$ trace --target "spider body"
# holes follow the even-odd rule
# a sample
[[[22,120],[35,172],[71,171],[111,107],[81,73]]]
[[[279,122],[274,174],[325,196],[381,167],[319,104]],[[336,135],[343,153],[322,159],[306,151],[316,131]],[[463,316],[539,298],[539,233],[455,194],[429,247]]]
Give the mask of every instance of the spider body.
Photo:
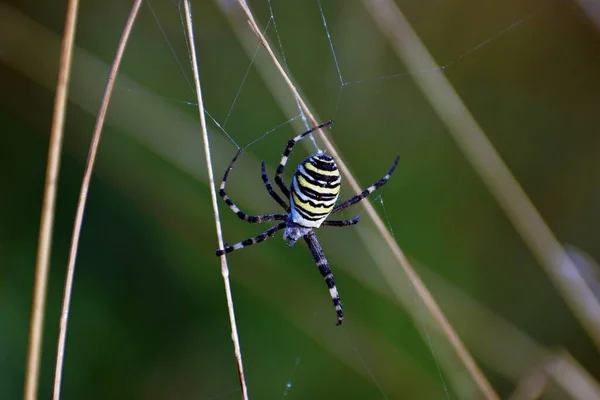
[[[275,181],[280,190],[289,201],[289,205],[275,191],[266,173],[264,160],[262,164],[262,179],[270,196],[285,210],[287,214],[270,214],[255,216],[247,215],[239,209],[226,193],[225,189],[227,178],[242,150],[238,151],[225,172],[220,189],[219,194],[232,211],[241,219],[247,222],[254,223],[281,221],[257,236],[230,246],[226,244],[224,249],[218,249],[215,255],[219,256],[263,241],[285,228],[283,237],[291,247],[301,238],[305,240],[329,290],[337,315],[337,326],[343,323],[343,309],[335,283],[335,279],[328,262],[313,230],[323,226],[343,227],[358,224],[358,217],[348,220],[329,220],[328,217],[360,201],[386,183],[396,168],[399,158],[396,158],[391,168],[385,176],[359,194],[336,206],[340,191],[341,178],[337,165],[331,156],[321,153],[311,155],[299,164],[294,174],[291,185],[287,187],[283,181],[282,174],[290,154],[296,143],[314,131],[334,122],[329,121],[297,136],[289,141],[276,172]]]
[[[341,177],[337,165],[332,157],[321,153],[309,156],[296,169],[290,188],[290,211],[288,219],[288,224],[284,233],[284,239],[289,240],[292,244],[313,229],[319,228],[331,213],[339,196],[341,183]]]

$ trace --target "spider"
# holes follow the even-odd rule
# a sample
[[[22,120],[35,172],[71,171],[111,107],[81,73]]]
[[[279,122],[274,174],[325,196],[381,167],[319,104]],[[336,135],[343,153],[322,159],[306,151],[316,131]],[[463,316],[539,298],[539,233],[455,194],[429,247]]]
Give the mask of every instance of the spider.
[[[319,226],[343,227],[358,224],[358,216],[348,220],[328,220],[329,216],[359,202],[386,183],[395,169],[399,160],[399,156],[395,158],[393,165],[385,176],[359,194],[335,206],[340,192],[341,177],[336,164],[332,157],[321,152],[310,156],[298,165],[289,188],[284,183],[282,175],[289,157],[296,143],[314,131],[329,125],[334,121],[328,121],[305,132],[289,140],[276,171],[275,182],[285,197],[289,199],[289,205],[275,192],[267,175],[264,160],[261,167],[261,177],[270,196],[285,210],[287,214],[271,214],[252,216],[241,211],[226,193],[225,188],[228,177],[243,149],[238,151],[226,170],[221,182],[219,194],[232,211],[241,219],[250,223],[282,221],[257,236],[232,245],[225,244],[225,248],[217,250],[216,255],[220,256],[266,240],[280,230],[285,229],[283,237],[291,248],[302,237],[306,242],[329,290],[337,315],[337,325],[342,325],[344,316],[342,304],[335,283],[335,279],[328,262],[314,232]]]

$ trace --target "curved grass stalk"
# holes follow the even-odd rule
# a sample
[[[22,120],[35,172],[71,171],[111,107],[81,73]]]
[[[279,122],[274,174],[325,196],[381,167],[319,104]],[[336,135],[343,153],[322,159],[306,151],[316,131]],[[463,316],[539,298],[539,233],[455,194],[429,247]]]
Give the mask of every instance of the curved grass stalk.
[[[93,134],[79,197],[73,230],[63,298],[59,331],[54,382],[53,399],[58,400],[60,397],[68,321],[78,246],[91,177],[105,119],[108,106],[122,57],[141,4],[143,0],[135,0],[125,25],[108,78],[102,102],[98,114]]]

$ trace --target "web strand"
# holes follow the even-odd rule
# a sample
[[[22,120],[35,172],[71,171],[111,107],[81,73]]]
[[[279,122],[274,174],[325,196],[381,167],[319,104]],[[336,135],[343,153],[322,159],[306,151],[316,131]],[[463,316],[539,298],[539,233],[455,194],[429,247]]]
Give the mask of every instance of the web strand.
[[[367,372],[372,381],[375,385],[379,391],[383,398],[383,399],[388,400],[388,397],[384,391],[382,387],[376,378],[371,369],[365,361],[364,359],[356,347],[357,346],[351,345],[353,349],[355,354]]]
[[[322,6],[321,0],[318,0],[318,3],[322,21],[327,37],[331,52],[336,68],[340,82],[340,85],[344,86],[345,84],[342,75],[338,60],[336,54],[331,36]]]
[[[244,147],[245,150],[254,144],[262,140],[268,135],[281,128],[302,117],[298,115],[284,122],[270,130],[266,132],[249,143],[245,146]]]
[[[261,47],[260,43],[257,43],[256,48],[250,62],[247,67],[239,87],[228,111],[225,119],[223,123],[223,127],[225,127],[237,102],[247,80],[249,73],[251,69],[254,64],[256,57]],[[271,16],[264,30],[263,35],[267,32],[269,27],[272,21],[274,24],[274,20]]]
[[[164,40],[168,46],[170,51],[173,58],[177,64],[180,72],[187,84],[191,92],[193,93],[194,87],[189,77],[188,76],[184,67],[176,53],[174,48],[165,31],[160,21],[153,8],[150,0],[146,0],[146,3],[161,33]],[[186,45],[188,45],[187,40],[187,36],[183,35],[186,39]],[[197,102],[189,105],[197,106]],[[178,7],[179,11],[180,9],[179,5]],[[183,20],[180,21],[183,23]],[[181,19],[181,13],[180,16]],[[186,47],[189,48],[189,46]]]
[[[429,330],[427,327],[427,322],[421,319],[420,324],[421,333],[434,361],[437,373],[442,385],[447,400],[451,398],[449,389],[436,352],[430,336]],[[393,238],[396,239],[392,224],[383,200],[383,196],[379,194],[373,201],[377,201],[381,206],[384,216],[387,225]],[[414,289],[410,283],[413,303],[417,308],[419,304]]]
[[[292,389],[295,375],[301,360],[301,356],[297,356],[295,362],[295,363],[290,379],[286,382],[285,387],[283,394],[283,397],[287,397],[291,389]]]
[[[283,63],[283,67],[287,70],[289,70],[287,61],[284,50],[282,41],[277,26],[274,12],[271,0],[268,0],[268,4],[270,13],[270,21],[272,21],[276,36],[279,49],[282,59]],[[296,97],[295,101],[306,130],[308,130],[312,127],[308,124],[308,121],[299,101]],[[309,136],[318,154],[322,152],[312,133]]]
[[[509,33],[526,23],[546,12],[559,3],[558,0],[549,0],[532,12],[503,28],[486,39],[476,44],[450,61],[433,68],[424,68],[417,72],[402,72],[349,81],[344,80],[335,50],[333,41],[322,5],[322,0],[318,0],[318,4],[322,23],[324,28],[341,87],[363,84],[393,79],[410,77],[416,74],[426,74],[441,70],[445,71]],[[180,71],[191,91],[193,92],[193,86],[163,27],[159,19],[151,5],[150,0],[146,0],[152,14],[170,51],[178,65]],[[284,67],[288,69],[287,58],[284,51],[283,44],[277,25],[272,5],[272,0],[268,0],[270,15],[263,33],[264,35],[272,25],[274,30]],[[222,125],[226,126],[237,101],[260,48],[260,44],[257,44],[257,49],[249,64]],[[196,102],[184,100],[168,99],[189,106],[197,106]],[[311,127],[298,104],[301,116],[307,130]],[[178,1],[170,0],[180,11],[181,7]],[[186,45],[188,40],[186,36]]]
[[[512,23],[486,39],[480,42],[452,60],[437,67],[424,69],[418,72],[421,74],[430,73],[434,71],[446,70],[455,64],[505,35],[520,26],[547,11],[553,6],[557,4],[557,0],[550,0],[532,12]],[[374,78],[369,78],[351,81],[347,82],[343,79],[334,47],[325,15],[322,7],[321,0],[318,0],[318,3],[322,21],[340,82],[341,86],[346,86],[366,83],[371,81],[392,79],[404,77],[414,76],[414,73],[404,72],[385,75]]]

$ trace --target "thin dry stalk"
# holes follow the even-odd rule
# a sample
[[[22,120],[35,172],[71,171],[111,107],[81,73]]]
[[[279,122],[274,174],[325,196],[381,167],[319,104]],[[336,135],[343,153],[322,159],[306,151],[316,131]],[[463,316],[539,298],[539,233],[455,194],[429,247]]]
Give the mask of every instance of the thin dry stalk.
[[[39,376],[46,300],[47,286],[51,253],[52,237],[61,153],[64,131],[65,119],[73,49],[79,0],[70,0],[67,9],[63,39],[59,64],[58,80],[57,81],[48,156],[46,177],[39,236],[31,319],[24,394],[24,398],[28,400],[34,400],[38,398]]]
[[[545,358],[541,364],[536,366],[535,369],[518,382],[516,389],[510,396],[509,400],[532,400],[541,398],[550,383],[550,376],[547,367],[556,360],[549,358]]]
[[[570,354],[562,349],[554,363],[549,364],[546,369],[551,377],[558,384],[573,398],[579,400],[596,399],[600,399],[600,386],[596,379],[592,376],[581,365],[576,362]]]
[[[458,145],[495,198],[538,261],[545,269],[573,312],[577,316],[596,346],[600,349],[600,302],[583,278],[575,265],[551,231],[482,130],[461,100],[395,3],[389,0],[362,1],[382,30],[388,35],[399,57],[404,61],[420,87],[442,120],[448,127]],[[418,73],[424,69],[429,70],[427,74]]]
[[[574,399],[579,400],[596,399],[600,399],[600,385],[581,365],[576,362],[570,354],[563,350],[559,351],[545,358],[529,375],[525,377],[511,396],[509,400],[524,400],[537,399],[542,397],[551,380],[552,380]]]
[[[589,19],[595,24],[596,28],[600,28],[600,3],[595,1],[585,0],[577,0],[574,2],[578,4],[583,10],[586,14]]]
[[[197,98],[198,108],[201,125],[207,167],[211,197],[214,213],[217,237],[219,248],[224,248],[220,218],[217,201],[216,189],[212,165],[210,147],[207,131],[200,80],[195,46],[194,35],[191,12],[191,7],[189,0],[185,0],[184,4],[189,47]],[[221,271],[225,287],[226,297],[230,320],[231,332],[241,389],[243,399],[248,400],[248,393],[244,373],[241,351],[237,329],[233,302],[229,278],[229,271],[226,256],[224,255],[220,257],[221,263]]]
[[[136,0],[127,19],[108,78],[102,102],[98,114],[89,152],[79,198],[73,230],[63,299],[58,341],[53,399],[58,400],[60,395],[66,338],[69,312],[78,246],[89,186],[103,126],[111,95],[122,57],[141,4],[143,0]]]
[[[368,215],[374,223],[377,229],[392,251],[396,259],[413,286],[417,294],[431,314],[434,319],[447,338],[476,384],[482,395],[487,399],[495,399],[499,398],[452,327],[430,293],[416,273],[404,254],[387,229],[384,222],[379,216],[370,202],[361,202]],[[266,39],[259,28],[248,5],[245,0],[238,0],[246,14],[250,26],[268,53],[306,115],[313,125],[318,125],[317,121],[298,92],[295,86],[275,55]],[[360,193],[362,189],[331,143],[323,132],[319,130],[320,136],[324,143],[327,150],[335,159],[347,181],[356,193]],[[381,265],[383,274],[391,281],[394,274],[393,266]],[[398,297],[400,288],[391,286]]]

